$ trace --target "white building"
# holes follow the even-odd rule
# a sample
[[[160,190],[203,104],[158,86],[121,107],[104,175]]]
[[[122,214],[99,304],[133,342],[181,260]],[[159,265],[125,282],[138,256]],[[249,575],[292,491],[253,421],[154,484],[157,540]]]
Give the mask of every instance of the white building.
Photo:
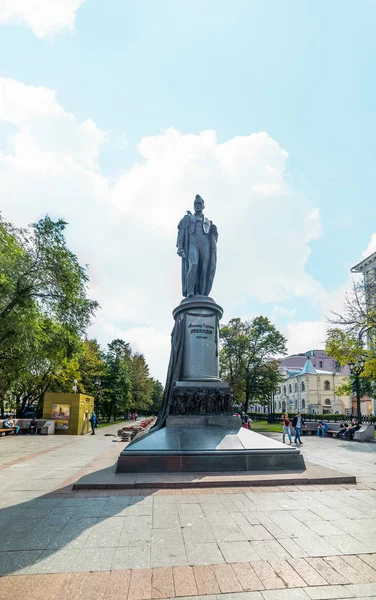
[[[337,396],[336,391],[337,387],[346,381],[346,377],[342,373],[315,368],[309,358],[307,358],[303,368],[297,368],[282,366],[280,368],[286,380],[280,385],[274,400],[275,412],[283,411],[323,414],[351,414],[351,396]]]

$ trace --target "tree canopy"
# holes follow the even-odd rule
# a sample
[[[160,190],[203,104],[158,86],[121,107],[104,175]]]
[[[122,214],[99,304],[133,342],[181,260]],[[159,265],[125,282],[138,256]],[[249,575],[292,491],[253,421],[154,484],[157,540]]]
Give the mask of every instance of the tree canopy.
[[[61,219],[54,221],[47,216],[26,229],[17,228],[0,217],[0,407],[3,414],[5,399],[20,415],[30,404],[40,408],[44,393],[48,391],[72,392],[73,381],[77,381],[79,391],[95,396],[98,411],[107,419],[123,416],[131,409],[146,410],[153,405],[156,382],[149,376],[149,369],[142,354],[133,352],[129,344],[122,340],[113,340],[103,352],[96,340],[85,339],[87,329],[98,307],[98,303],[87,296],[88,275],[87,267],[82,267],[74,253],[67,247],[64,234],[67,223]]]
[[[243,403],[243,410],[247,411],[250,403],[267,404],[270,400],[271,394],[275,392],[281,379],[278,364],[277,357],[286,354],[286,339],[266,317],[260,316],[250,321],[243,321],[239,318],[232,319],[228,324],[221,327],[220,332],[221,349],[220,354],[220,368],[222,378],[230,384],[234,393],[235,401]]]
[[[373,346],[366,348],[356,332],[347,331],[340,328],[333,328],[328,330],[325,349],[328,355],[332,357],[341,367],[347,365],[351,362],[358,362],[362,357],[365,361],[364,371],[360,375],[360,390],[361,396],[368,396],[373,397],[376,393],[376,354]],[[339,395],[351,394],[352,390],[353,384],[349,376],[336,390]]]

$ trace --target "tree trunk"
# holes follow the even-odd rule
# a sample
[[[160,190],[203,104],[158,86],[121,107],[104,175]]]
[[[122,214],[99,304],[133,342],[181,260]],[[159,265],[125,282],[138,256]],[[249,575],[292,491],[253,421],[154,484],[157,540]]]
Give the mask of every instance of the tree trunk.
[[[249,405],[251,398],[251,388],[252,390],[251,381],[251,377],[249,372],[247,372],[245,378],[245,401],[243,406],[243,410],[247,413]]]

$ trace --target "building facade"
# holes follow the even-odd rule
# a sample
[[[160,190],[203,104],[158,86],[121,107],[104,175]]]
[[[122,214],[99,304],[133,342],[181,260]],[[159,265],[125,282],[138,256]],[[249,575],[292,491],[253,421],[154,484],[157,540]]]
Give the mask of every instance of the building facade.
[[[351,273],[361,273],[363,276],[365,288],[366,292],[368,289],[371,293],[376,283],[376,252],[375,252],[369,256],[353,267],[351,269]],[[369,294],[367,298],[368,303],[375,302],[375,298],[371,297]]]
[[[284,377],[284,381],[279,387],[274,399],[275,412],[286,411],[316,414],[352,414],[351,396],[337,396],[336,389],[346,381],[346,373],[340,371],[320,369],[315,367],[310,357],[303,355],[305,359],[303,367],[288,367],[282,364],[280,368]],[[318,355],[317,360],[320,366],[321,360]],[[325,357],[322,357],[322,364],[324,364]]]

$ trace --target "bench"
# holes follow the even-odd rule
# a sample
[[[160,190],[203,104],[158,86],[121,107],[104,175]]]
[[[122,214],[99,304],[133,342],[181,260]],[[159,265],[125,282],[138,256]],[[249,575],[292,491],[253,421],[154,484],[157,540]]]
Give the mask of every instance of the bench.
[[[14,435],[15,430],[14,426],[13,428],[0,428],[0,436],[6,435],[8,433],[13,433]]]
[[[38,424],[37,427],[38,432],[42,435],[47,435],[55,433],[55,423],[53,420],[41,419],[37,419]],[[14,419],[15,424],[20,428],[20,432],[29,432],[29,424],[31,421],[31,419]],[[0,420],[0,436],[4,435],[8,432],[14,433],[14,428],[10,429],[4,429],[3,426],[4,420]]]
[[[374,425],[366,424],[362,424],[359,430],[354,433],[352,437],[353,440],[362,442],[369,441],[374,439],[374,432],[375,428]],[[308,434],[316,434],[319,422],[306,422],[305,426],[301,430],[301,435]],[[325,432],[325,436],[335,437],[338,432],[340,428],[340,423],[328,423],[330,429]],[[291,426],[292,435],[295,435],[295,429]]]
[[[362,442],[374,440],[375,425],[366,424],[362,424],[359,430],[354,433],[353,440]]]

